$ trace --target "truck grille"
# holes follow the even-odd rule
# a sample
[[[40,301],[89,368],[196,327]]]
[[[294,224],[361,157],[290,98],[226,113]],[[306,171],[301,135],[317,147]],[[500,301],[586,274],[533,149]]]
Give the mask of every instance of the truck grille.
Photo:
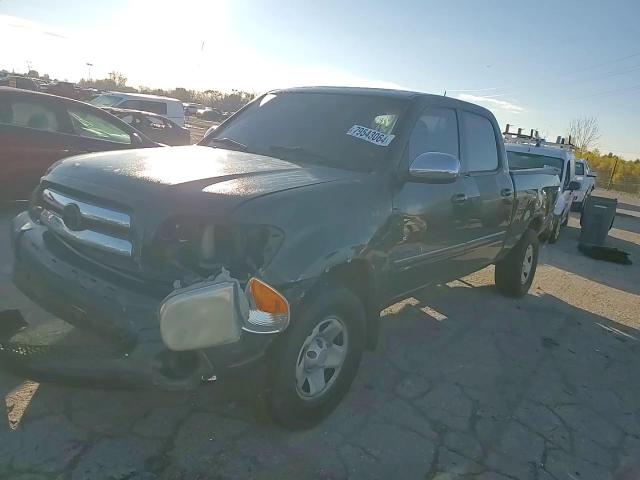
[[[131,233],[131,218],[129,214],[83,201],[46,187],[42,193],[43,204],[44,208],[40,214],[40,221],[52,231],[70,243],[92,248],[123,257],[131,257],[133,253],[133,245],[130,239]]]

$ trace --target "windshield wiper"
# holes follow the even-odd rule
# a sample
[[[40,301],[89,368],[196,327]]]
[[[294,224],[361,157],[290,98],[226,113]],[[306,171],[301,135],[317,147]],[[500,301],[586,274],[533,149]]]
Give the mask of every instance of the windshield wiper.
[[[242,151],[247,151],[248,147],[241,143],[227,137],[221,138],[213,138],[208,141],[209,144],[217,144],[226,147],[230,149]]]
[[[309,157],[327,161],[327,157],[310,151],[300,146],[293,146],[273,145],[267,148],[270,153],[276,156],[289,156],[287,155],[302,156]]]

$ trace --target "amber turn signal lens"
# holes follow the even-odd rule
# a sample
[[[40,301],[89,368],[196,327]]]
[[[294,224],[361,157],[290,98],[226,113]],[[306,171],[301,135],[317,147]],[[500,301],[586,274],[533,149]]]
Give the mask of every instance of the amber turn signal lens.
[[[256,310],[269,313],[275,315],[288,315],[289,309],[286,299],[278,292],[266,284],[255,278],[249,280],[248,286]]]

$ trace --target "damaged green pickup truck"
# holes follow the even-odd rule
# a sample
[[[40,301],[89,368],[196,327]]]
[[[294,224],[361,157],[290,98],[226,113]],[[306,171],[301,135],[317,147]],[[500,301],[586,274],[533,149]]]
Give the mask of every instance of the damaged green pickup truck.
[[[427,284],[448,281],[495,263],[497,288],[511,297],[527,293],[536,270],[540,234],[546,233],[559,182],[556,174],[539,169],[510,172],[500,131],[493,115],[483,108],[453,99],[412,92],[326,87],[274,91],[256,99],[204,138],[198,146],[107,152],[70,157],[52,166],[33,195],[29,209],[13,220],[14,284],[37,303],[76,328],[97,333],[101,346],[32,345],[12,338],[0,343],[0,361],[42,381],[73,381],[176,389],[195,388],[242,367],[266,366],[268,389],[266,399],[275,420],[291,429],[309,426],[326,416],[344,396],[356,374],[364,348],[376,347],[380,310]]]

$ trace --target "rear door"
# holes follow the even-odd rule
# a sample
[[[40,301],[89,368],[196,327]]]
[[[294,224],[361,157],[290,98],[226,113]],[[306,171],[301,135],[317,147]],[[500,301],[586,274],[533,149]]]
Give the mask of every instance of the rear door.
[[[63,121],[55,103],[50,101],[48,97],[35,94],[20,95],[16,94],[5,94],[0,99],[0,168],[2,172],[0,184],[0,201],[26,200],[48,167],[56,161],[72,154],[65,140]]]
[[[506,233],[511,220],[514,198],[513,183],[508,171],[505,153],[499,140],[500,131],[494,121],[480,111],[468,111],[463,109],[459,111],[461,127],[461,149],[465,187],[468,197],[468,212],[466,230],[469,236],[464,259],[469,272],[479,269],[493,262],[502,248]]]

